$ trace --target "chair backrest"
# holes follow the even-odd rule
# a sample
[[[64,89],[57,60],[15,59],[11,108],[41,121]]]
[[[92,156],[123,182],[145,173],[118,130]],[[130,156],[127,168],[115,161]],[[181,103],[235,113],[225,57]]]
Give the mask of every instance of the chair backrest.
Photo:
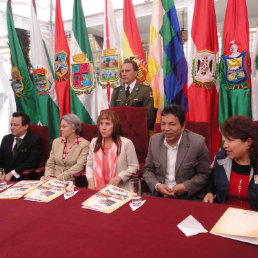
[[[93,125],[85,123],[81,123],[82,128],[81,129],[81,136],[90,142],[91,142],[91,141],[95,136],[96,138],[98,134],[98,130],[97,125]]]
[[[49,143],[49,133],[48,126],[40,126],[32,124],[30,124],[29,129],[33,135],[34,134],[40,136],[42,140],[43,147],[42,154],[42,158],[39,167],[42,166],[44,166],[49,157],[49,152],[50,148]]]
[[[139,163],[144,163],[147,155],[148,147],[148,140],[147,119],[146,108],[144,107],[131,107],[124,106],[120,107],[114,107],[109,109],[115,112],[116,112],[119,118],[122,128],[125,137],[129,138],[134,144],[138,159]]]
[[[210,123],[206,122],[199,122],[188,120],[186,120],[185,123],[185,128],[193,132],[201,135],[205,137],[206,144],[210,154],[211,156],[211,142]],[[162,132],[161,131],[161,124],[159,123],[155,123],[154,128],[154,133]]]
[[[258,128],[258,121],[253,121],[253,122]]]

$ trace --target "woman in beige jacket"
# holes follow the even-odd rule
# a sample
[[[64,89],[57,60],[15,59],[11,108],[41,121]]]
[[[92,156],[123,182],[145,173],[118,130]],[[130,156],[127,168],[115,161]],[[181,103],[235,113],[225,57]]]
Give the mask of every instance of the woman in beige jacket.
[[[66,180],[67,175],[74,174],[81,171],[85,169],[86,162],[89,149],[89,142],[83,138],[79,136],[81,129],[81,123],[79,118],[74,114],[68,114],[61,117],[60,129],[62,137],[55,139],[53,142],[51,153],[46,165],[45,174],[46,177],[55,177],[59,180]]]
[[[139,164],[134,146],[131,140],[121,136],[122,132],[120,123],[116,113],[112,111],[105,111],[100,114],[97,122],[99,131],[98,136],[91,141],[89,153],[87,160],[86,171],[86,175],[88,182],[88,188],[93,189],[100,190],[108,184],[112,184],[123,188],[128,189],[128,181],[134,173],[136,173],[139,168]]]

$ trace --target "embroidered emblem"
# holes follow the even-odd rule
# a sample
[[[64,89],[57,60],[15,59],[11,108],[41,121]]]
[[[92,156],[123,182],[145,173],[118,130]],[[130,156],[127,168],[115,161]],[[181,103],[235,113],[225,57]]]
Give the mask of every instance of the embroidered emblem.
[[[11,84],[15,94],[18,97],[24,97],[23,93],[22,95],[24,88],[23,79],[18,68],[19,67],[14,66],[13,68],[12,66],[12,82]]]
[[[194,61],[193,74],[193,80],[198,83],[207,88],[212,86],[215,85],[214,82],[216,79],[216,58],[215,53],[208,50],[204,50],[202,51],[197,51],[196,54]]]
[[[38,91],[38,95],[45,95],[49,94],[49,87],[48,89],[49,83],[47,77],[47,70],[43,67],[35,69],[34,70],[33,72],[35,84],[36,88]]]
[[[84,54],[79,54],[72,57],[74,63],[71,64],[71,74],[72,72],[71,81],[71,85],[73,89],[77,95],[84,94],[91,94],[95,86],[93,83],[93,78],[92,65],[90,61],[86,61],[88,55]]]
[[[239,48],[236,41],[234,40],[230,42],[231,46],[230,48],[231,54],[230,56],[222,56],[223,59],[225,63],[225,77],[226,81],[230,83],[239,84],[243,82],[247,79],[247,74],[245,64],[245,59],[247,52],[248,51],[246,51],[242,53],[238,52],[238,48]]]
[[[104,88],[108,87],[115,88],[119,86],[119,82],[120,78],[119,73],[120,75],[120,68],[119,70],[120,64],[120,55],[116,53],[116,49],[105,49],[103,52],[102,61],[101,59],[100,78],[100,85]]]
[[[65,80],[67,80],[69,76],[68,75],[68,70],[67,53],[65,51],[61,51],[55,55],[55,63],[54,68],[55,66],[55,71],[56,79],[60,81]]]
[[[239,84],[243,82],[247,79],[247,74],[244,61],[247,52],[246,51],[242,53],[237,57],[223,56],[221,57],[224,59],[226,71],[225,76],[226,81],[227,81],[230,83]]]

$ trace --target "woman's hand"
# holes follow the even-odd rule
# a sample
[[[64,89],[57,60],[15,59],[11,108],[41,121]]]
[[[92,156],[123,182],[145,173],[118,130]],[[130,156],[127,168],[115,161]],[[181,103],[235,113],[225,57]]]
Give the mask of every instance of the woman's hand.
[[[47,181],[52,179],[56,179],[56,177],[48,175],[49,176],[42,176],[40,179],[40,181]]]
[[[88,179],[88,189],[95,190],[95,188],[94,179],[92,178],[90,179]]]
[[[207,193],[203,199],[203,202],[209,203],[213,203],[214,201],[215,196],[211,193]]]
[[[113,186],[118,186],[119,184],[122,180],[120,176],[116,176],[110,180],[110,184],[115,185]]]

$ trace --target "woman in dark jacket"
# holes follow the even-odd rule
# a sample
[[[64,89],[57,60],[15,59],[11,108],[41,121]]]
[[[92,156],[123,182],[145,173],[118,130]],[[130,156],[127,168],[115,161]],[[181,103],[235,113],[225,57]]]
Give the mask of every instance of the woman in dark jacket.
[[[208,202],[225,203],[236,207],[250,209],[258,210],[258,127],[249,118],[242,116],[234,116],[225,121],[222,127],[222,132],[225,138],[224,149],[217,153],[211,178],[207,193],[203,201]]]

